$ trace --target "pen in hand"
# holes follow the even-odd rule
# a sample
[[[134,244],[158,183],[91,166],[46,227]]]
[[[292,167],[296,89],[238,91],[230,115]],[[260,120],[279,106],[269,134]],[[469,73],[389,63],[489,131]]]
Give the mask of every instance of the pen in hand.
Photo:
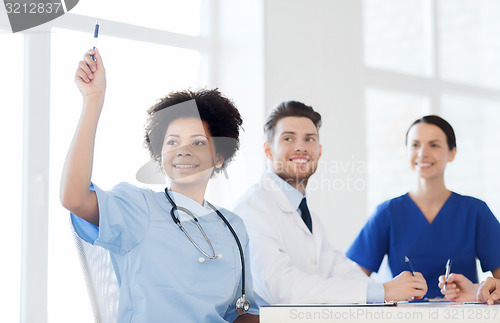
[[[408,257],[406,255],[405,257],[405,261],[409,268],[409,269],[413,276],[415,276],[415,272]]]
[[[448,259],[445,266],[445,283],[443,288],[446,292],[447,281],[450,275],[451,271],[451,259]]]
[[[98,36],[99,32],[99,23],[97,19],[96,22],[94,32],[94,43],[93,50],[95,50],[97,43]],[[94,55],[91,55],[91,58],[95,61]]]

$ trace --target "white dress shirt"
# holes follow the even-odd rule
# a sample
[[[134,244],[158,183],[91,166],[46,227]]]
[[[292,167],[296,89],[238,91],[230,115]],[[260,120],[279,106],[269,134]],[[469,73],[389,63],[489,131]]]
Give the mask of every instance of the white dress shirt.
[[[371,281],[356,264],[339,251],[335,250],[329,241],[319,218],[311,210],[312,225],[313,229],[311,233],[302,219],[297,208],[303,195],[273,173],[265,173],[258,183],[250,188],[237,203],[234,212],[244,219],[250,239],[250,256],[255,292],[266,302],[272,304],[329,303],[366,303],[368,286]],[[371,288],[375,287],[377,296],[369,301],[384,301],[382,284],[371,283]]]

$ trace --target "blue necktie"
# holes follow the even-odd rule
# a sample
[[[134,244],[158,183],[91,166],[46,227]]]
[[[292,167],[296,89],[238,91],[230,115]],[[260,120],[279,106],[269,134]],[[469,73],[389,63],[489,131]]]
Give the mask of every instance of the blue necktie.
[[[304,222],[312,234],[312,223],[311,216],[309,210],[307,206],[306,198],[304,197],[301,202],[299,206],[299,208],[301,212],[301,216]]]

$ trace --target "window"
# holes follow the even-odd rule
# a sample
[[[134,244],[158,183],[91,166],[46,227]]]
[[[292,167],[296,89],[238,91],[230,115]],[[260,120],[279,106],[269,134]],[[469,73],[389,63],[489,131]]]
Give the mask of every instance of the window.
[[[367,175],[367,186],[368,204],[370,212],[380,203],[387,199],[403,194],[410,189],[413,179],[404,151],[404,135],[412,121],[425,114],[439,114],[450,122],[456,132],[458,153],[454,162],[447,166],[446,183],[450,189],[459,193],[480,198],[487,202],[495,215],[500,219],[500,203],[497,198],[500,193],[498,162],[500,155],[494,147],[498,137],[497,130],[500,119],[500,61],[498,57],[500,46],[500,2],[485,0],[414,0],[394,1],[364,0],[365,42],[365,63],[368,76],[365,91],[367,159],[369,164],[374,164]]]
[[[414,181],[406,160],[405,137],[408,126],[428,109],[430,103],[427,97],[418,96],[406,93],[369,88],[366,92],[366,110],[367,130],[366,146],[369,165],[367,177],[368,197],[368,209],[371,213],[379,203],[387,199],[398,196],[407,191]]]
[[[439,36],[440,40],[439,59],[443,79],[478,86],[489,87],[500,90],[500,61],[497,56],[500,49],[500,42],[498,38],[500,31],[500,4],[496,1],[480,0],[482,1],[459,0],[461,1],[438,1],[439,19]]]
[[[164,0],[160,1],[144,0],[139,2],[130,0],[109,0],[105,3],[93,0],[89,1],[80,1],[76,7],[71,12],[77,14],[120,22],[125,22],[129,24],[195,36],[200,35],[201,29],[201,10],[202,0]]]
[[[120,182],[125,181],[140,186],[145,186],[135,180],[135,172],[150,158],[143,146],[143,128],[147,109],[154,104],[156,100],[171,91],[190,87],[196,88],[201,86],[201,54],[197,51],[123,39],[103,35],[99,37],[99,47],[106,68],[107,80],[106,100],[100,120],[96,140],[93,174],[93,181],[103,189],[110,189]],[[62,322],[69,316],[84,322],[89,322],[92,316],[82,274],[69,227],[68,213],[60,204],[58,195],[61,172],[66,154],[75,129],[81,109],[81,97],[73,80],[75,70],[89,43],[89,33],[71,31],[62,29],[54,29],[52,35],[51,131],[50,176],[49,275],[49,321]],[[63,254],[64,266],[60,265]]]
[[[19,321],[20,305],[19,307],[21,271],[21,234],[22,212],[22,167],[23,161],[22,157],[23,137],[23,78],[23,38],[21,34],[0,33],[0,43],[3,48],[9,48],[0,52],[0,60],[9,64],[4,64],[2,73],[4,77],[0,78],[0,88],[4,90],[0,96],[0,106],[2,106],[2,118],[0,118],[0,135],[2,139],[2,150],[1,168],[3,172],[3,182],[7,184],[2,186],[0,193],[3,201],[2,205],[3,223],[0,236],[0,243],[2,247],[2,266],[0,266],[0,285],[3,291],[0,295],[0,302],[2,306],[2,320],[9,322]]]
[[[369,0],[364,2],[364,30],[365,64],[370,67],[404,73],[426,76],[431,68],[428,58],[429,43],[426,26],[424,20],[427,0]]]
[[[500,218],[500,202],[498,198],[500,194],[500,186],[498,182],[500,171],[498,164],[500,157],[500,152],[496,147],[498,143],[498,126],[500,119],[500,101],[491,100],[483,98],[453,94],[443,94],[441,105],[442,114],[454,127],[457,139],[457,156],[447,171],[448,184],[459,192],[485,200],[496,216]]]

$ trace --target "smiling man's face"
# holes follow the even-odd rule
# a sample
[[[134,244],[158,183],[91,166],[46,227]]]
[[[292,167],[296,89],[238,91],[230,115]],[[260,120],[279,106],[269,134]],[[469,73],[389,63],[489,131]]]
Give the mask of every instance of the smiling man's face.
[[[316,171],[321,153],[321,146],[319,142],[318,130],[310,118],[302,117],[286,117],[279,120],[276,124],[272,143],[268,142],[265,143],[265,152],[267,157],[271,162],[272,171],[294,187],[296,183],[306,181]]]

